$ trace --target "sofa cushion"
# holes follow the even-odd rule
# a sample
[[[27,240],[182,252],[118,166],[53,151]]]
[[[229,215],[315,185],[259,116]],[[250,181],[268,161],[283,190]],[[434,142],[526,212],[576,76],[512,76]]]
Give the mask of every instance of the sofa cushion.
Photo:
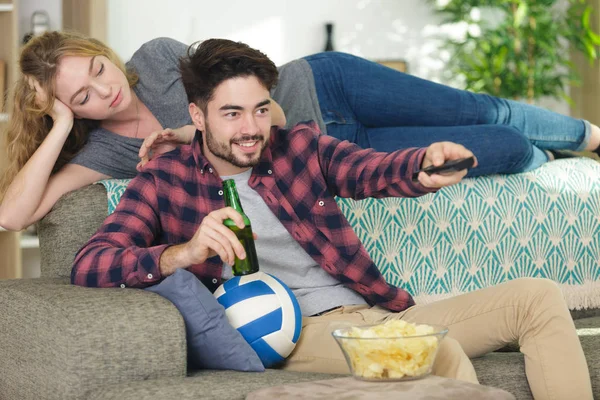
[[[243,400],[249,392],[261,388],[279,385],[286,383],[304,382],[339,377],[335,375],[313,373],[303,373],[269,369],[262,373],[246,373],[234,371],[226,371],[206,370],[194,371],[188,378],[168,379],[160,379],[149,381],[130,382],[107,387],[94,393],[89,399],[94,400],[163,400],[167,399],[190,400]]]
[[[68,284],[68,278],[37,278],[31,279],[0,280],[0,400],[73,400],[88,399],[88,394],[105,387],[131,381],[175,377],[182,379],[186,376],[186,344],[184,322],[176,308],[162,297],[142,290],[113,288],[107,289],[86,288]]]
[[[263,365],[257,354],[237,330],[230,325],[227,319],[224,308],[220,305],[210,291],[190,272],[184,269],[177,269],[175,273],[167,277],[157,285],[146,288],[146,290],[159,294],[172,302],[182,315],[185,322],[187,342],[188,360],[190,367],[194,368],[217,369],[227,369],[243,371],[264,371]]]
[[[500,388],[508,391],[515,395],[519,400],[529,400],[533,398],[526,379],[524,357],[520,352],[495,352],[472,360],[479,380],[481,384]],[[592,317],[575,320],[575,324],[588,365],[594,398],[600,399],[600,317]]]

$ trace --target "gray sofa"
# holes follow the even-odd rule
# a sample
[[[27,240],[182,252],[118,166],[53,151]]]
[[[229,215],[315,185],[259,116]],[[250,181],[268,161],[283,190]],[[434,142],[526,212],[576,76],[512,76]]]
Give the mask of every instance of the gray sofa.
[[[62,399],[242,399],[251,391],[268,386],[330,378],[332,375],[287,372],[271,369],[264,373],[244,373],[229,371],[188,371],[186,363],[186,342],[183,321],[175,306],[156,294],[134,289],[91,289],[69,285],[70,271],[74,253],[95,231],[106,216],[107,202],[105,188],[100,185],[92,185],[64,196],[38,226],[42,258],[42,278],[36,279],[0,281],[0,399]],[[518,399],[532,399],[525,376],[523,357],[514,346],[473,361],[482,384],[507,390]],[[589,329],[581,339],[589,366],[596,398],[600,398],[600,334]],[[596,310],[573,312],[578,328],[600,328],[600,313]]]

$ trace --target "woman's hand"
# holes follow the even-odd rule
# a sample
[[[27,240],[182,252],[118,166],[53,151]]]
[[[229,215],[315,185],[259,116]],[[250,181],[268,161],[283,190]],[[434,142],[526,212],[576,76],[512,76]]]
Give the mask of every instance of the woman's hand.
[[[53,107],[49,114],[53,120],[55,124],[60,123],[65,123],[68,125],[72,126],[74,117],[74,115],[71,109],[57,98],[54,98]],[[36,92],[36,104],[43,109],[48,103],[48,97],[46,92],[34,78],[30,77],[29,76],[28,81],[30,88]]]
[[[285,114],[283,110],[279,104],[272,99],[271,100],[271,113],[272,123],[271,121],[272,126],[276,126],[282,129],[285,128],[286,123],[286,119]]]
[[[463,158],[474,157],[473,153],[461,145],[450,142],[439,142],[431,144],[427,149],[422,163],[421,169],[431,166],[439,166],[448,161],[455,160]],[[464,170],[441,174],[435,174],[429,175],[424,172],[420,172],[418,176],[419,182],[424,186],[430,188],[439,188],[455,184],[461,181],[463,177],[467,174],[468,170]],[[476,158],[473,167],[477,166]]]
[[[136,167],[138,171],[152,158],[157,155],[176,149],[179,145],[192,143],[195,131],[195,127],[191,125],[189,125],[175,129],[169,128],[154,132],[144,140],[140,148],[138,155],[141,159],[140,163]]]

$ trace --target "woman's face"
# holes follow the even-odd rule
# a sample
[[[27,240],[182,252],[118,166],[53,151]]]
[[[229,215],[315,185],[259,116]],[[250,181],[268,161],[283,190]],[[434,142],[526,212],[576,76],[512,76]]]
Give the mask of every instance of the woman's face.
[[[56,79],[56,97],[71,109],[76,117],[98,120],[112,119],[131,104],[131,93],[126,76],[116,65],[103,56],[86,57],[76,56],[64,56],[59,63]]]

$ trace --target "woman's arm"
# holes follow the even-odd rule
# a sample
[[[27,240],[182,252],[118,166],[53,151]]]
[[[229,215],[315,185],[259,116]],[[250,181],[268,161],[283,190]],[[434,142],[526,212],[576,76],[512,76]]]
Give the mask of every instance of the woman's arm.
[[[70,108],[57,99],[54,99],[52,109],[49,113],[53,121],[53,126],[39,146],[15,176],[4,194],[0,208],[0,226],[10,230],[20,230],[39,220],[52,208],[55,203],[63,194],[108,176],[84,167],[73,165],[68,165],[52,176],[53,169],[73,126],[74,116]],[[46,94],[37,81],[30,78],[28,83],[30,88],[35,90],[37,105],[44,105],[47,100]]]
[[[75,165],[67,165],[51,177],[51,173],[53,168],[72,127],[72,119],[65,118],[56,120],[52,128],[42,143],[15,177],[7,189],[0,207],[0,226],[9,230],[21,230],[42,218],[63,194],[107,176],[86,168]]]
[[[272,122],[272,126],[277,126],[280,128],[284,128],[286,124],[286,119],[285,114],[283,110],[279,104],[272,99],[271,98],[272,105],[271,112]]]

